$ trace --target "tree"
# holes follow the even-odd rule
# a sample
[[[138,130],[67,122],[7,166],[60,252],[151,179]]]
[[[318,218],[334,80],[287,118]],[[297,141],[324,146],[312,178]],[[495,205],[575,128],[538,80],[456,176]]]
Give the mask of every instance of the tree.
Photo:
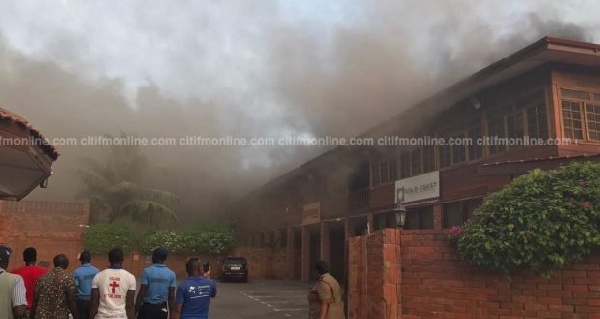
[[[107,159],[102,162],[88,158],[84,160],[86,168],[79,171],[79,175],[84,187],[80,196],[89,198],[91,222],[98,222],[104,219],[110,223],[122,218],[129,218],[134,221],[149,225],[157,225],[159,221],[167,219],[177,222],[177,216],[173,209],[174,205],[178,203],[178,198],[168,191],[143,187],[146,183],[145,177],[150,175],[148,161],[138,145],[132,145],[125,143],[110,143]],[[126,140],[128,136],[121,132],[119,139]],[[107,135],[110,139],[115,140],[113,136]]]

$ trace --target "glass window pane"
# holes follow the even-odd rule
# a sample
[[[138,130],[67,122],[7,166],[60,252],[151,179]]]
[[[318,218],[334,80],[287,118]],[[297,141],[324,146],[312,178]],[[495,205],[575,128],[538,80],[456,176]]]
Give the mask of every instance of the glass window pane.
[[[561,89],[561,94],[562,98],[568,98],[584,100],[590,100],[590,96],[589,92],[565,89]]]
[[[462,207],[461,202],[454,202],[456,203],[443,204],[443,228],[449,228],[453,226],[458,226],[463,224],[463,218]]]

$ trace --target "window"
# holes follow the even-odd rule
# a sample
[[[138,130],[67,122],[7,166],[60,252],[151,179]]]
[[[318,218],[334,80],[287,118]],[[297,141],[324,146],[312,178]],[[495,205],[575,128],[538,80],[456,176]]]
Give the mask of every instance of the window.
[[[436,170],[435,145],[427,145],[422,148],[422,153],[423,173],[431,172]]]
[[[579,139],[583,139],[583,133],[582,116],[581,112],[582,102],[562,101],[562,110],[564,130],[564,134],[566,138]]]
[[[421,148],[418,148],[411,151],[411,174],[413,175],[417,175],[422,173],[422,168],[421,163],[422,165],[421,154]]]
[[[372,177],[372,186],[376,186],[394,181],[397,179],[397,161],[395,158],[392,158],[381,161],[373,162],[371,167]]]
[[[430,206],[417,209],[410,209],[407,215],[405,229],[413,230],[422,229],[434,229],[433,212],[433,206]]]
[[[374,216],[374,228],[375,230],[379,230],[387,228],[396,228],[395,222],[395,217],[393,213],[389,213],[385,214],[386,213],[382,214],[378,214]]]
[[[487,114],[486,118],[488,130],[487,134],[488,140],[488,151],[491,156],[502,152],[510,145],[520,146],[523,145],[538,145],[531,138],[539,138],[546,139],[548,136],[548,124],[546,108],[545,91],[540,89],[532,93],[520,97],[515,101],[497,107]]]
[[[411,173],[411,154],[408,152],[406,152],[401,155],[401,161],[400,165],[401,169],[401,174],[400,178],[406,178],[412,176]]]
[[[448,145],[440,145],[438,149],[439,151],[440,163],[440,167],[443,168],[451,165],[452,163],[451,147]]]
[[[465,138],[464,134],[459,134],[464,132],[460,132],[460,133],[453,136],[454,144],[455,145],[451,145],[452,153],[452,164],[456,164],[458,163],[465,162],[466,160],[466,148],[464,144]]]
[[[468,150],[468,161],[479,159],[483,156],[483,150],[482,145],[480,142],[482,137],[481,130],[481,124],[477,124],[471,128],[467,132],[467,137],[470,142],[471,143],[467,146]]]
[[[600,104],[594,105],[596,104],[586,104],[586,115],[587,121],[588,139],[595,141],[600,141]]]
[[[563,121],[563,133],[565,138],[595,141],[600,141],[600,94],[591,92],[587,92],[567,89],[560,89]]]
[[[500,138],[505,138],[505,134],[504,117],[497,112],[488,114],[487,120],[488,126],[488,136],[490,139],[488,150],[491,155],[497,154],[505,150],[505,146],[493,140]]]
[[[287,229],[284,229],[280,230],[280,248],[286,248],[287,246]]]
[[[449,228],[453,226],[458,226],[463,225],[465,221],[469,219],[473,219],[476,209],[480,206],[482,202],[482,198],[478,198],[469,200],[461,201],[445,204],[443,206],[443,228]]]

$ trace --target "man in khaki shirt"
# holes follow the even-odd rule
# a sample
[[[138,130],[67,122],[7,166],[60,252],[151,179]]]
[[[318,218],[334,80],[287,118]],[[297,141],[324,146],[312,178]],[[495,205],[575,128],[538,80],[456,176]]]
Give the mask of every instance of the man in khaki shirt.
[[[309,319],[345,319],[343,303],[341,297],[341,289],[339,283],[334,277],[330,275],[327,263],[323,261],[319,261],[315,266],[316,271],[320,276],[318,282],[309,293],[308,299],[309,301]]]

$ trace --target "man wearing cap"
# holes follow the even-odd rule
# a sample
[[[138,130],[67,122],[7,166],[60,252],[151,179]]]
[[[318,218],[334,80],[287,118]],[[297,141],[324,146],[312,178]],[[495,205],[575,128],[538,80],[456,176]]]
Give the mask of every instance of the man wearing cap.
[[[21,276],[8,273],[6,270],[8,267],[12,250],[8,247],[0,244],[0,318],[15,319],[27,318],[26,309],[27,301],[26,301],[24,281]]]
[[[79,319],[89,319],[91,292],[92,281],[95,275],[99,273],[99,270],[95,267],[91,265],[91,253],[88,251],[83,251],[80,255],[79,259],[82,265],[73,271],[73,275],[77,288],[77,306],[79,315]]]
[[[167,250],[163,247],[159,247],[154,250],[152,254],[152,265],[144,269],[140,281],[140,290],[136,302],[136,311],[138,319],[167,319],[170,312],[171,318],[175,318],[175,298],[176,278],[175,273],[164,264],[167,258]]]

